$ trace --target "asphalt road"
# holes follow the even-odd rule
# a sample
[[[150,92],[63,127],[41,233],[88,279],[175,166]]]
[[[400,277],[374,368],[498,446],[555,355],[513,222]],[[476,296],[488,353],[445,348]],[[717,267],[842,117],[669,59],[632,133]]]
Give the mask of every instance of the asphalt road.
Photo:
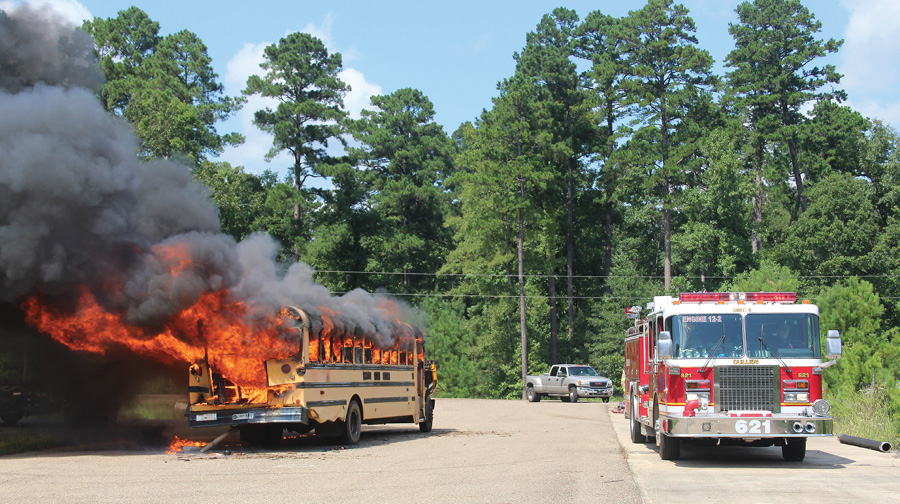
[[[750,448],[682,445],[680,460],[674,461],[661,461],[655,444],[633,444],[630,440],[627,421],[623,415],[610,412],[612,423],[644,503],[725,502],[729,504],[789,502],[793,504],[806,503],[825,504],[840,503],[880,503],[897,502],[900,491],[900,456],[896,453],[882,453],[839,443],[836,437],[809,438],[805,460],[801,462],[784,462],[780,447]]]
[[[232,438],[211,453],[166,454],[162,443],[175,433],[208,442],[222,430],[188,430],[183,420],[142,426],[121,426],[107,432],[73,431],[71,437],[85,441],[73,448],[0,457],[0,503],[209,502],[250,502],[480,503],[679,503],[726,502],[730,504],[783,502],[800,503],[895,503],[900,485],[900,457],[841,444],[834,438],[811,439],[803,463],[784,462],[779,447],[757,448],[684,446],[679,461],[662,461],[654,444],[631,444],[624,415],[612,413],[612,404],[582,401],[572,404],[549,399],[534,404],[521,401],[438,399],[433,432],[424,435],[413,425],[364,426],[360,444],[346,447],[328,445],[313,436],[296,437],[272,448],[247,448]],[[19,429],[53,429],[28,418]]]
[[[563,403],[555,399],[533,404],[522,401],[438,399],[433,432],[423,435],[415,425],[364,426],[360,444],[350,447],[327,446],[313,436],[292,439],[273,449],[248,449],[230,442],[214,453],[165,454],[161,447],[132,446],[128,449],[105,449],[94,441],[76,450],[40,452],[0,457],[0,501],[5,503],[64,502],[219,502],[356,502],[419,503],[423,502],[546,503],[636,503],[642,501],[614,432],[607,405],[599,402]],[[188,432],[192,437],[209,439],[219,432]]]

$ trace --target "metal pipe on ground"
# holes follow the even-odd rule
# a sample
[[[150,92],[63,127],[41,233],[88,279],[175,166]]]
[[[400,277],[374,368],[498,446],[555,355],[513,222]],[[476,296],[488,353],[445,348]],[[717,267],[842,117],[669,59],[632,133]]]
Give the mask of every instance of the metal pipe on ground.
[[[838,436],[839,443],[847,444],[864,448],[870,449],[881,452],[887,452],[891,451],[892,447],[891,443],[887,442],[878,441],[842,434]]]
[[[234,426],[227,431],[220,435],[212,441],[200,449],[200,453],[205,453],[218,444],[228,436],[234,432],[238,431],[238,427]]]

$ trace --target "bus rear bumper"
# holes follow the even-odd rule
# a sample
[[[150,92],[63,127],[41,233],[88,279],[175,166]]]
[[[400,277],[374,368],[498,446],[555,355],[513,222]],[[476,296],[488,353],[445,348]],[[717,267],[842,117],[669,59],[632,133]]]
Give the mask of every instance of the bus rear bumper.
[[[189,427],[194,428],[216,426],[228,426],[248,424],[283,423],[308,424],[309,420],[308,410],[303,407],[281,407],[275,408],[262,407],[258,408],[227,408],[208,410],[188,411]]]

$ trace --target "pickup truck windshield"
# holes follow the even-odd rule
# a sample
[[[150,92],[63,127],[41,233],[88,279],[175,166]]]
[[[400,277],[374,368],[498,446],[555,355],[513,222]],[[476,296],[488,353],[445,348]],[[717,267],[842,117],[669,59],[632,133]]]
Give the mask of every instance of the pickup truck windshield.
[[[576,367],[568,367],[570,376],[601,376],[594,369],[588,366],[580,366]]]

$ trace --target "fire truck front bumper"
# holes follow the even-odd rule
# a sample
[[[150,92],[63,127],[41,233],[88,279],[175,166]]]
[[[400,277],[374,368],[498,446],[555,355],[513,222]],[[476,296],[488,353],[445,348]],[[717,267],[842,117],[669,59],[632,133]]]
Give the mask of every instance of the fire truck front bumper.
[[[661,418],[663,430],[671,437],[751,438],[812,437],[833,436],[833,417],[777,416],[699,416],[693,417],[679,417],[665,416]]]
[[[193,410],[188,411],[189,424],[191,428],[218,426],[229,426],[247,424],[282,423],[309,424],[308,409],[301,407],[280,407],[274,408],[260,407],[258,408],[229,408]]]

